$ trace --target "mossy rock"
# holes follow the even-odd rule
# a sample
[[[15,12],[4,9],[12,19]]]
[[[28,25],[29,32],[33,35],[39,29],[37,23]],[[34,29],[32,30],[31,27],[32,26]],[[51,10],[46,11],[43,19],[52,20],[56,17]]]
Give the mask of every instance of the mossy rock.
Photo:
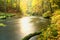
[[[2,23],[0,23],[0,27],[5,27],[6,25]]]
[[[46,12],[42,15],[44,18],[48,18],[52,16],[52,13],[49,11]]]

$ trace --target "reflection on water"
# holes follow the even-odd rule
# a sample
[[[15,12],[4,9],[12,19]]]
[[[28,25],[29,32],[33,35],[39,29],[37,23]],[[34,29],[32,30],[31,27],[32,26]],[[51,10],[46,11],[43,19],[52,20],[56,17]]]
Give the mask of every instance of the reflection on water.
[[[32,23],[30,23],[31,19],[29,17],[25,17],[23,18],[19,21],[20,23],[20,27],[21,29],[20,30],[22,34],[22,36],[24,36],[31,33],[32,32],[34,32],[34,28]]]
[[[3,28],[0,27],[0,30],[4,32],[0,32],[0,36],[1,34],[0,39],[1,40],[5,40],[5,39],[8,40],[22,40],[20,39],[27,35],[34,32],[39,31],[40,31],[41,27],[43,27],[43,28],[47,26],[49,23],[48,24],[48,19],[46,19],[42,17],[31,16],[29,17],[25,17],[18,19],[11,20],[3,22],[7,25],[7,26]],[[2,37],[1,38],[1,36],[2,36]],[[35,40],[35,39],[34,38],[34,40]],[[4,39],[3,39],[3,38],[4,38]]]

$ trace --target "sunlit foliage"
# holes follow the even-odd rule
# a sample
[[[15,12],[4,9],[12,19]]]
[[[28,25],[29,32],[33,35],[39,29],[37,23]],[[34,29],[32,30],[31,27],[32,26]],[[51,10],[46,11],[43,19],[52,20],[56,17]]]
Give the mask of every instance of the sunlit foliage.
[[[55,40],[59,37],[57,37],[58,35],[57,28],[56,30],[56,25],[52,24],[53,25],[49,25],[51,26],[46,29],[47,30],[42,31],[42,35],[41,33],[38,39],[39,40]],[[54,26],[54,27],[53,28],[53,26]]]
[[[52,18],[51,16],[52,20],[51,22],[54,23],[58,23],[56,22],[60,20],[60,10],[56,10],[53,14]]]
[[[51,17],[52,15],[50,11],[45,12],[42,16],[45,17]]]

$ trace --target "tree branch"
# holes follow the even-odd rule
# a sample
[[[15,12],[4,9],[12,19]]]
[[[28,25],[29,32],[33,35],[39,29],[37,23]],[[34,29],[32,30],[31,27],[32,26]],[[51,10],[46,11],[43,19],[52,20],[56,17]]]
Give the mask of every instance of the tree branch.
[[[32,37],[40,34],[43,32],[37,32],[30,34],[24,37],[22,40],[28,40]]]

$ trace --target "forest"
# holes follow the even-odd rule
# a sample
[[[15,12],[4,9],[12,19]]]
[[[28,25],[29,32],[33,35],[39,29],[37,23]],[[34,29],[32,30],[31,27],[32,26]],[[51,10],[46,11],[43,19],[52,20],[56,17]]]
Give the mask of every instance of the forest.
[[[25,17],[29,17],[22,20],[24,22],[23,25],[26,22],[26,24],[24,26],[28,25],[27,26],[31,24],[27,24],[27,22],[29,22],[29,20],[26,20],[26,19],[30,19],[30,17],[32,17],[32,21],[31,22],[33,22],[33,25],[36,21],[38,22],[40,21],[39,17],[42,17],[42,20],[48,19],[49,23],[47,22],[46,23],[42,23],[43,25],[47,25],[47,26],[45,26],[44,27],[41,25],[41,27],[40,26],[41,23],[38,23],[38,24],[34,24],[37,25],[38,28],[42,28],[39,30],[39,32],[37,31],[36,32],[30,33],[21,39],[21,40],[29,40],[31,38],[37,35],[37,34],[38,36],[36,40],[60,40],[60,0],[0,0],[0,30],[3,30],[5,28],[5,29],[8,28],[8,30],[11,30],[12,29],[13,30],[13,27],[12,26],[13,26],[13,24],[9,24],[10,20],[14,21],[12,23],[15,22],[14,20],[16,20],[16,19],[20,19]],[[12,26],[11,26],[12,28],[10,28],[10,25],[12,25]],[[28,29],[28,27],[25,27],[26,29]],[[0,40],[5,40],[1,38]],[[19,24],[19,23],[16,23],[16,24]],[[17,28],[16,30],[20,28]],[[1,32],[0,32],[0,35],[1,35]],[[23,28],[22,30],[24,30]],[[10,40],[12,40],[11,38]],[[15,25],[15,23],[14,24]],[[7,40],[9,40],[7,39]],[[33,16],[33,17],[32,16]],[[18,21],[18,20],[17,20]],[[23,20],[24,20],[24,21]],[[9,21],[9,22],[8,22]],[[21,23],[22,24],[22,23]],[[32,24],[32,23],[31,23]],[[7,26],[8,25],[8,26]],[[19,25],[18,25],[19,26]],[[15,27],[15,26],[14,26]],[[23,26],[22,26],[23,27]],[[39,27],[38,26],[39,26]],[[10,29],[9,28],[10,28]],[[35,29],[36,30],[36,29]],[[27,32],[28,33],[28,32]],[[14,40],[14,39],[13,40]]]

